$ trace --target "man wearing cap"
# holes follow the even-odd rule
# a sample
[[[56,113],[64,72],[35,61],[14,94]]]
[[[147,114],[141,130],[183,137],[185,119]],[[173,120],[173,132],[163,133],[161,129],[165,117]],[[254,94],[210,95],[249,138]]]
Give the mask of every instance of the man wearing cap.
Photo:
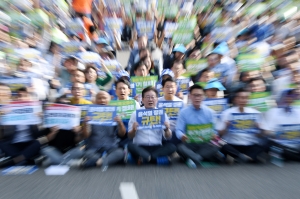
[[[212,78],[214,79],[209,80],[204,88],[205,92],[207,98],[212,99],[219,98],[223,98],[224,94],[223,91],[227,89],[219,82],[217,78]]]
[[[147,45],[148,39],[146,35],[144,35],[138,38],[138,49],[133,49],[130,54],[130,55],[126,69],[127,71],[131,71],[132,66],[133,67],[137,56],[139,56],[139,51],[142,49],[147,47]],[[139,58],[138,59],[139,61]]]
[[[235,69],[232,69],[229,65],[221,63],[221,56],[218,51],[213,51],[207,55],[208,69],[214,72],[215,73],[215,77],[219,79],[221,81],[223,85],[228,86],[229,86],[233,79],[235,74]]]
[[[186,48],[182,45],[178,45],[180,46],[175,47],[172,54],[166,57],[164,60],[163,68],[166,69],[171,69],[172,67],[172,63],[176,61],[178,62],[183,61],[184,61],[186,50]]]
[[[103,48],[102,48],[100,52],[99,53],[101,57],[104,61],[104,63],[108,69],[109,69],[112,74],[116,76],[116,75],[119,71],[123,69],[123,68],[119,62],[117,60],[115,56],[115,52],[112,48],[111,46],[107,46]]]

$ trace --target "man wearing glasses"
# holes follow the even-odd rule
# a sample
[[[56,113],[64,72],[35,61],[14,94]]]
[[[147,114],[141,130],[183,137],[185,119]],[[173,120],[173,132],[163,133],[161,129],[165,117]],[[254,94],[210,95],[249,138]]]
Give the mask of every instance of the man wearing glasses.
[[[162,135],[167,139],[171,139],[172,135],[170,128],[169,119],[165,113],[165,129],[148,129],[138,130],[138,125],[135,111],[131,116],[129,123],[128,130],[128,134],[129,138],[133,138],[133,143],[128,145],[128,150],[132,156],[137,162],[139,165],[143,163],[155,163],[159,165],[170,165],[170,160],[169,156],[176,151],[176,147],[170,143],[162,144]],[[144,109],[156,109],[158,98],[158,94],[157,90],[153,87],[146,87],[142,92],[142,100],[144,105]]]
[[[190,98],[192,103],[193,104],[181,110],[178,117],[176,127],[176,132],[177,138],[181,140],[183,143],[177,146],[178,150],[178,154],[185,160],[187,165],[191,168],[195,168],[200,165],[203,160],[210,161],[214,161],[217,153],[218,152],[218,148],[210,143],[210,140],[214,138],[213,122],[214,114],[212,110],[206,106],[201,104],[204,97],[204,92],[202,87],[196,84],[190,87]]]
[[[78,82],[73,84],[71,92],[73,96],[70,100],[70,104],[75,105],[79,104],[82,105],[87,104],[91,104],[93,103],[83,98],[84,94],[85,87],[84,86],[82,83],[78,83]]]

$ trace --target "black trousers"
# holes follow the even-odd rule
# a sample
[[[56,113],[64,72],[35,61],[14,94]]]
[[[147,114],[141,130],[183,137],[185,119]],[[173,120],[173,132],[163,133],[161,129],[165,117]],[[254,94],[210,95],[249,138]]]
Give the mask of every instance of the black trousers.
[[[149,146],[139,145],[131,143],[129,144],[128,145],[128,150],[132,155],[133,157],[137,159],[141,157],[142,158],[145,160],[148,160],[150,156],[151,158],[151,160],[156,160],[156,158],[164,156],[169,156],[176,151],[176,146],[170,143],[166,143],[162,145],[157,145]]]
[[[285,160],[296,161],[300,161],[300,147],[298,148],[292,148],[272,141],[270,144],[270,146],[275,146],[283,150],[283,154],[282,155]]]
[[[22,155],[24,156],[26,160],[28,160],[34,157],[39,154],[40,148],[41,147],[40,143],[36,140],[34,140],[30,141],[17,143],[12,143],[8,141],[0,142],[0,149],[4,152],[6,156],[16,157],[20,155]]]
[[[242,154],[249,156],[254,161],[258,160],[257,159],[257,156],[264,151],[265,151],[265,147],[256,144],[252,145],[239,145],[227,144],[223,146],[220,151],[225,155],[229,155],[233,157],[233,158],[237,158],[238,157]]]

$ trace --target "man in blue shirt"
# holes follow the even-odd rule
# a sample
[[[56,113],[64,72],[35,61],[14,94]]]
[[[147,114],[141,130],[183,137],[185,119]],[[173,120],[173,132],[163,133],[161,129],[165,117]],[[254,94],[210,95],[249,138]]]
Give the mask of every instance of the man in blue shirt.
[[[201,104],[204,97],[204,92],[202,87],[196,84],[190,87],[190,97],[192,104],[180,111],[179,115],[177,120],[176,131],[177,138],[181,140],[183,143],[178,145],[178,153],[186,162],[189,167],[195,168],[197,164],[201,164],[201,160],[206,160],[211,161],[215,160],[216,155],[218,151],[217,147],[208,142],[214,137],[213,123],[214,113],[211,109],[206,106]]]

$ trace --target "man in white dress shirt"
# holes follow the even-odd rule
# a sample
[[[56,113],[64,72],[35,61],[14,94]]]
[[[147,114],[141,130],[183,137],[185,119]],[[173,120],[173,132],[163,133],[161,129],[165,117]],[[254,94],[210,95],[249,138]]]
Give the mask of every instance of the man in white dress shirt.
[[[153,130],[149,129],[138,130],[138,124],[136,118],[136,112],[134,112],[131,117],[129,122],[128,129],[128,134],[129,138],[133,138],[133,143],[128,145],[128,150],[132,156],[137,162],[139,164],[152,162],[150,163],[156,163],[159,165],[167,165],[171,162],[169,157],[172,153],[176,151],[176,147],[170,143],[162,144],[162,139],[163,135],[166,139],[170,139],[172,136],[172,132],[170,129],[169,119],[165,113],[165,121],[164,125],[167,127],[164,129],[155,129]],[[156,109],[158,98],[158,94],[157,90],[153,87],[146,87],[142,92],[142,100],[144,104],[144,109]]]

